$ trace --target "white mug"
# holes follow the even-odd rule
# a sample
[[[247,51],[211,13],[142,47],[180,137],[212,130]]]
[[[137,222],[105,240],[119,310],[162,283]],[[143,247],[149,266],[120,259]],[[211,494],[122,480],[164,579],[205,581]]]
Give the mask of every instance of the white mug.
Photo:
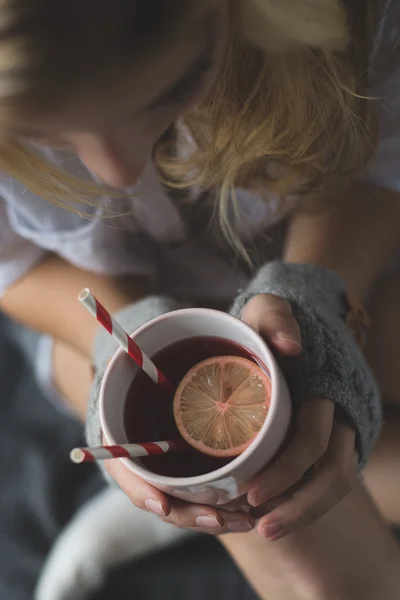
[[[247,492],[249,482],[274,456],[285,438],[291,418],[291,402],[287,385],[272,353],[260,336],[250,327],[242,321],[226,313],[214,310],[193,308],[180,310],[163,315],[145,324],[132,334],[132,337],[150,357],[165,347],[181,340],[198,336],[225,338],[239,344],[253,354],[264,368],[271,381],[271,396],[269,409],[264,423],[260,431],[248,448],[226,465],[212,472],[198,476],[176,478],[156,474],[145,468],[139,459],[120,458],[127,469],[157,488],[173,496],[190,502],[213,505],[223,505],[241,496]],[[120,348],[110,362],[103,378],[100,393],[100,420],[106,444],[122,444],[128,442],[123,423],[125,401],[133,379],[138,372],[138,368],[125,352]]]

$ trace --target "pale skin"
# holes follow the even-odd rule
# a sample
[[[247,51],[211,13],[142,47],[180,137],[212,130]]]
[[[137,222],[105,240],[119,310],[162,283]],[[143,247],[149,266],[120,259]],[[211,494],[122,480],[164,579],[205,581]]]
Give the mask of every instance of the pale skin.
[[[399,506],[398,466],[392,457],[400,454],[396,434],[400,420],[392,418],[366,471],[367,492],[356,478],[355,432],[335,411],[332,400],[324,398],[304,405],[298,415],[299,431],[291,446],[251,484],[248,500],[253,507],[274,500],[268,514],[260,508],[258,524],[237,506],[231,512],[174,500],[125,471],[120,461],[109,462],[109,471],[135,504],[178,526],[216,534],[255,529],[249,533],[231,533],[220,538],[262,598],[278,600],[392,600],[400,595],[400,553],[384,519],[380,517],[370,497],[374,497],[387,522],[400,521]],[[216,10],[215,38],[221,41],[213,47],[212,65],[198,88],[183,106],[167,102],[156,109],[142,110],[184,73],[189,62],[202,51],[205,34],[200,26],[170,47],[172,51],[145,67],[135,66],[135,87],[126,82],[133,78],[108,73],[100,89],[109,91],[103,96],[94,82],[90,93],[67,106],[64,111],[35,121],[33,131],[27,122],[25,133],[40,143],[71,146],[86,165],[108,183],[121,187],[132,184],[145,166],[156,140],[184,108],[204,95],[218,72],[228,20],[228,2],[209,0],[204,3],[204,12]],[[56,387],[84,420],[91,377],[90,356],[97,325],[75,300],[80,288],[90,286],[112,312],[147,294],[146,281],[123,282],[81,271],[55,257],[50,257],[7,290],[0,307],[12,317],[55,338],[54,369]],[[383,272],[399,246],[400,197],[393,193],[357,185],[333,212],[293,219],[283,255],[289,262],[305,262],[330,267],[342,276],[350,292],[361,299]],[[367,353],[393,406],[400,402],[397,377],[395,313],[400,297],[399,281],[393,278],[377,289],[373,304],[373,324]],[[288,304],[278,297],[264,296],[254,299],[243,316],[279,353],[295,355],[301,351],[301,338]],[[319,466],[305,484],[301,476],[318,461]],[[299,483],[296,494],[285,494],[294,483]],[[67,313],[75,324],[73,330],[64,318]],[[114,124],[115,114],[125,115],[130,114]],[[161,71],[165,79],[150,76]]]

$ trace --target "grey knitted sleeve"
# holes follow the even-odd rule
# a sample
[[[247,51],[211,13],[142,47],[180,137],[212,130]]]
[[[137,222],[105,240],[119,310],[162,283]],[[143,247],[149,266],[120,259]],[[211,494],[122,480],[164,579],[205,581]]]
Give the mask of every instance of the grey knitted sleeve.
[[[381,420],[381,409],[380,396],[372,374],[360,350],[344,320],[346,312],[345,288],[341,279],[333,271],[312,265],[292,264],[276,261],[264,265],[246,290],[241,293],[233,305],[232,314],[240,316],[244,307],[254,296],[267,293],[283,297],[291,303],[293,313],[300,327],[302,339],[302,352],[299,358],[282,360],[281,364],[289,385],[294,403],[324,397],[330,399],[342,407],[347,414],[356,430],[359,455],[359,469],[364,466],[378,437]]]
[[[101,328],[99,328],[94,344],[93,355],[93,364],[95,368],[95,374],[90,393],[86,426],[86,435],[88,446],[97,446],[102,444],[102,435],[100,423],[98,402],[101,383],[108,362],[118,348],[117,344],[111,336]],[[167,297],[152,296],[127,306],[123,309],[114,315],[117,320],[125,330],[131,333],[147,322],[163,314],[186,307]]]

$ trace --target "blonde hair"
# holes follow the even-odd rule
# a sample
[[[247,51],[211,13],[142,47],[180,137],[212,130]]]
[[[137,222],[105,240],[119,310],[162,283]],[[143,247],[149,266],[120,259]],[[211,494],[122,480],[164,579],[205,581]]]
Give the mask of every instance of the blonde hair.
[[[376,135],[374,103],[368,97],[368,62],[373,36],[373,19],[366,0],[363,15],[358,6],[357,18],[361,24],[356,28],[338,0],[254,0],[242,3],[234,24],[238,33],[232,37],[223,69],[212,92],[203,103],[186,115],[184,121],[196,148],[186,159],[173,157],[170,149],[162,145],[156,157],[166,179],[178,187],[195,185],[219,190],[219,214],[226,235],[233,241],[235,236],[229,205],[235,185],[254,189],[261,197],[273,192],[281,196],[281,211],[323,207],[345,189],[373,154]],[[177,135],[185,144],[186,135]]]
[[[297,207],[322,206],[342,191],[364,166],[373,152],[375,136],[374,103],[367,99],[369,58],[374,37],[374,26],[380,15],[380,0],[350,1],[347,8],[338,0],[233,0],[232,33],[221,72],[214,87],[204,101],[183,116],[184,135],[178,127],[171,139],[183,146],[188,134],[195,143],[194,151],[177,154],[168,142],[161,141],[156,148],[156,160],[163,179],[172,187],[184,188],[195,184],[206,190],[218,190],[218,211],[227,237],[234,238],[228,207],[235,186],[250,188],[263,195],[272,190],[283,198],[282,210],[286,210],[285,199],[297,196]],[[7,140],[0,146],[0,167],[23,182],[26,186],[50,201],[65,205],[90,203],[98,192],[97,186],[67,176],[37,157],[20,143]],[[16,53],[0,40],[0,124],[15,112],[19,95],[18,85],[9,95],[1,83],[1,71],[8,68],[8,59],[14,67]],[[166,32],[173,19],[177,22],[189,2],[165,0],[164,6],[175,5],[169,20],[158,20]],[[30,91],[44,83],[39,69],[28,81]],[[36,4],[49,4],[43,0],[29,0],[33,11]],[[30,99],[25,88],[22,97]],[[25,48],[19,57],[28,56]]]

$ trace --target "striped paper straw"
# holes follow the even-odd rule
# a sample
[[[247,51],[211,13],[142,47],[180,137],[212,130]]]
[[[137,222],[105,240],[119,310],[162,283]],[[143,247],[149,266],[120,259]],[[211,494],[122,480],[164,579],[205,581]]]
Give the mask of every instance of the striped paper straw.
[[[140,348],[136,343],[93,295],[87,287],[79,295],[79,300],[85,307],[112,336],[116,341],[143,371],[158,385],[167,390],[172,392],[174,388],[153,362]]]
[[[163,441],[159,442],[105,446],[90,448],[75,448],[70,453],[70,458],[74,463],[79,464],[86,462],[90,462],[115,458],[136,458],[148,456],[161,455],[174,451],[183,450],[184,444],[174,441]]]

